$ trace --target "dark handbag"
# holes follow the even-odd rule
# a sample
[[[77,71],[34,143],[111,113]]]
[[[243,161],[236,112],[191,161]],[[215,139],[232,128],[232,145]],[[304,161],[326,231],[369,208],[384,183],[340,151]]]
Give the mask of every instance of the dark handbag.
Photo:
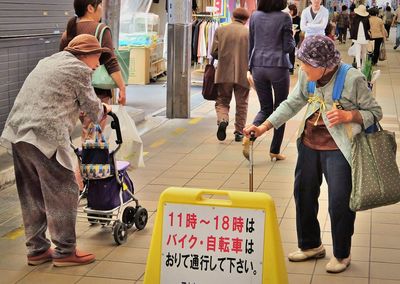
[[[216,100],[216,99],[218,95],[218,87],[216,83],[215,85],[215,68],[213,64],[214,63],[214,59],[212,59],[211,63],[206,65],[204,74],[203,83],[202,94],[204,98],[204,99],[209,100]]]
[[[358,211],[370,209],[377,207],[394,204],[400,201],[400,173],[396,161],[396,154],[397,146],[394,133],[383,129],[377,122],[378,131],[373,133],[367,133],[363,131],[355,136],[352,141],[352,190],[350,200],[350,209],[354,211]]]

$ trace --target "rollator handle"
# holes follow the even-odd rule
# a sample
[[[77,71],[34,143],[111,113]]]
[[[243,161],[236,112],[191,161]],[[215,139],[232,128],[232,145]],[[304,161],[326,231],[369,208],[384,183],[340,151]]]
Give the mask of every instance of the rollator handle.
[[[119,120],[116,114],[111,111],[108,113],[107,114],[112,117],[113,121],[111,121],[111,128],[114,129],[115,129],[117,138],[118,139],[114,142],[119,145],[123,143],[121,132]]]

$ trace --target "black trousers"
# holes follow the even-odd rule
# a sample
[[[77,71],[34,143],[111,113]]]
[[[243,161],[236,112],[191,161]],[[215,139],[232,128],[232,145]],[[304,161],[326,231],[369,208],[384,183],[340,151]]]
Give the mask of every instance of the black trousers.
[[[338,38],[341,43],[344,42],[346,42],[347,34],[347,27],[342,27],[344,28],[338,28],[339,34]]]
[[[355,213],[349,209],[349,203],[352,186],[351,171],[350,166],[340,150],[328,151],[320,151],[307,148],[300,140],[298,143],[298,158],[295,173],[295,179],[294,194],[296,206],[296,220],[298,241],[298,245],[302,250],[315,248],[321,245],[321,237],[320,226],[317,217],[319,206],[318,201],[323,174],[328,185],[329,212],[331,223],[331,231],[333,243],[333,253],[336,258],[346,258],[349,256],[351,247],[351,239],[354,232]]]
[[[390,32],[391,24],[386,24],[384,25],[387,32],[388,37],[387,35],[388,38],[390,34]]]
[[[383,38],[375,38],[374,41],[374,50],[372,58],[372,63],[375,64],[377,63],[379,58],[380,50],[383,40]]]
[[[260,110],[257,114],[253,122],[254,125],[258,126],[264,122],[280,104],[282,102],[287,98],[289,91],[289,86],[290,80],[289,69],[277,67],[253,67],[252,73],[256,90],[260,104]],[[274,129],[273,139],[270,148],[270,153],[279,154],[284,134],[285,124],[277,129]]]

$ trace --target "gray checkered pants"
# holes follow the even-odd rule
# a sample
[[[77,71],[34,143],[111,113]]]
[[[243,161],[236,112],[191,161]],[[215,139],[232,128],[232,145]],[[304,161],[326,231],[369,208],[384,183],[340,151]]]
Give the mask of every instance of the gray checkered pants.
[[[28,251],[28,256],[33,256],[38,255],[46,251],[50,246],[50,240],[46,238],[46,231],[48,227],[51,236],[51,240],[55,245],[55,257],[61,257],[70,255],[75,251],[76,241],[75,229],[78,194],[78,186],[73,172],[60,165],[56,159],[56,154],[50,160],[39,150],[31,144],[20,142],[12,145],[16,182],[19,197],[21,206],[26,238],[26,244]]]

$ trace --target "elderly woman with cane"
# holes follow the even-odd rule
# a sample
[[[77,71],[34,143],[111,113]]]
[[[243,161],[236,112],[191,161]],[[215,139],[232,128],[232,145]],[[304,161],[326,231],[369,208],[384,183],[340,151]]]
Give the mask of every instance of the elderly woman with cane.
[[[332,230],[333,248],[333,256],[326,266],[327,272],[338,273],[347,269],[351,260],[351,239],[354,231],[355,213],[349,209],[349,201],[352,188],[351,167],[351,141],[343,124],[347,124],[351,127],[353,135],[360,132],[363,125],[365,129],[382,118],[382,110],[371,94],[365,78],[360,71],[354,68],[349,69],[345,77],[344,86],[339,102],[332,99],[334,83],[342,64],[340,54],[336,49],[333,41],[324,36],[317,35],[306,38],[299,50],[297,56],[301,63],[298,82],[286,100],[259,126],[252,125],[245,128],[244,132],[247,137],[253,131],[256,137],[273,128],[278,128],[295,115],[307,104],[306,113],[300,127],[297,143],[298,147],[298,158],[295,172],[294,195],[296,206],[296,219],[298,243],[299,250],[288,255],[289,260],[296,262],[325,257],[326,252],[321,240],[320,226],[317,217],[319,207],[318,200],[323,174],[328,184],[329,210]],[[310,90],[310,82],[314,82],[315,90]]]

